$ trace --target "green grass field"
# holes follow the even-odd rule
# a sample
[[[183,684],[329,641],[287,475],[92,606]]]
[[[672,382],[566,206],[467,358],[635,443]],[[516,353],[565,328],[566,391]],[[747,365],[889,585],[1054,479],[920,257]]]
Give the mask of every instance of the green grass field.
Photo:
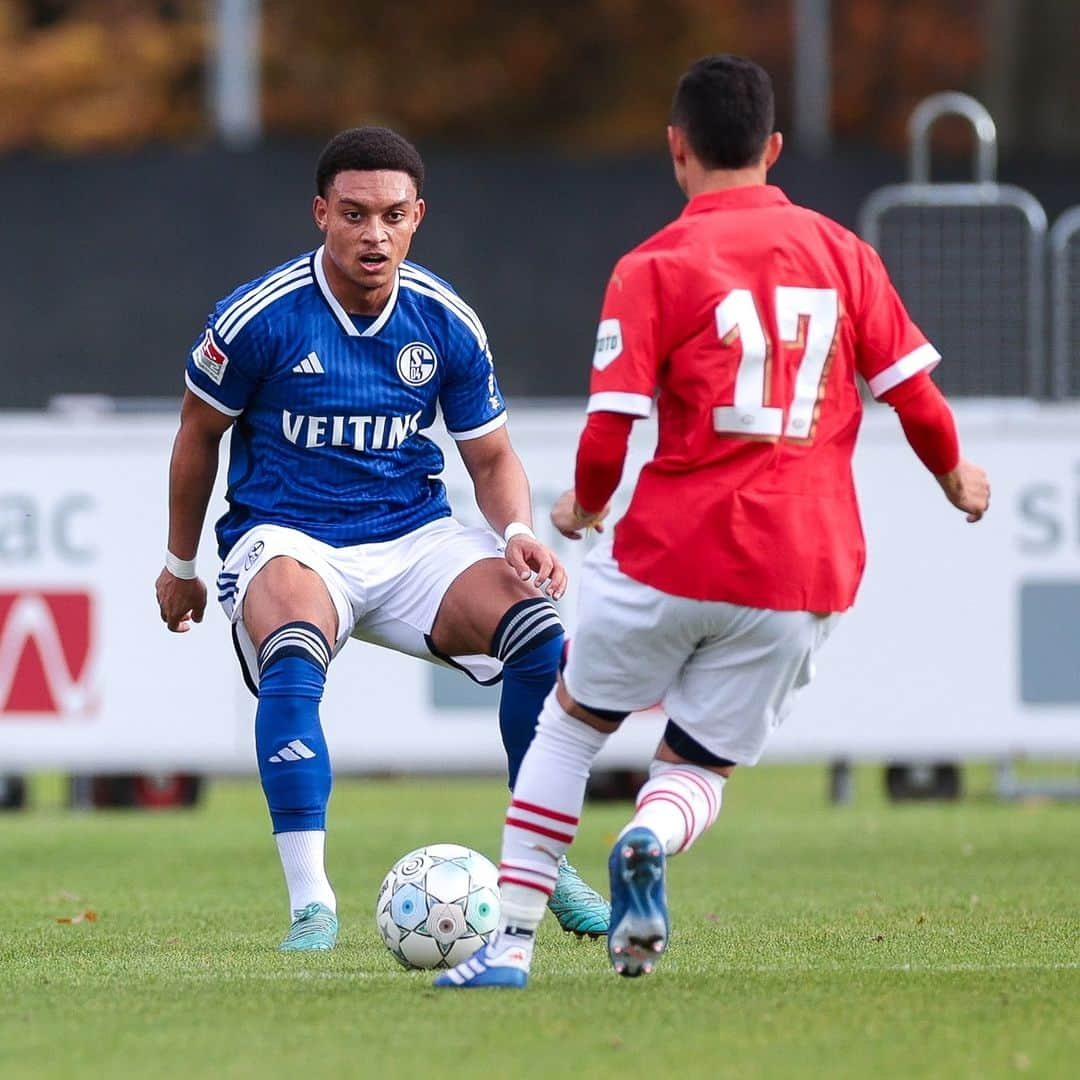
[[[744,772],[729,785],[721,821],[690,855],[674,861],[668,878],[675,933],[660,970],[650,979],[622,980],[610,974],[603,945],[565,937],[546,919],[531,987],[523,992],[434,992],[428,974],[402,972],[379,942],[372,915],[377,886],[395,857],[422,843],[451,839],[496,856],[505,794],[496,780],[342,780],[335,789],[328,850],[342,917],[342,940],[334,954],[286,957],[274,951],[286,922],[284,892],[258,786],[253,782],[217,782],[196,812],[72,814],[55,805],[0,817],[0,1076],[165,1075],[274,1077],[711,1076],[767,1077],[1076,1076],[1080,1063],[1080,804],[1002,804],[977,791],[958,804],[889,806],[880,799],[877,772],[861,772],[857,802],[845,809],[826,804],[822,769],[773,767]],[[592,881],[603,885],[606,854],[627,805],[589,805],[573,859]],[[87,909],[98,914],[95,922],[59,923]]]

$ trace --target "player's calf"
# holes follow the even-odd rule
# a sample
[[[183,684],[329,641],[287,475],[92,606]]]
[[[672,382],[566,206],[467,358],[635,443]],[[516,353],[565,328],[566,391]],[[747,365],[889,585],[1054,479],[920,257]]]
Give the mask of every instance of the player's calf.
[[[538,717],[553,686],[564,650],[564,637],[561,621],[554,606],[545,598],[535,597],[518,602],[507,610],[493,636],[490,652],[503,661],[503,685],[500,703],[500,728],[507,756],[509,785],[515,791],[521,762],[533,739]],[[558,879],[547,904],[563,929],[581,936],[598,937],[606,933],[611,911],[605,899],[583,880],[578,872],[563,858],[558,865]]]
[[[259,650],[259,698],[255,727],[258,763],[289,894],[289,904],[294,923],[315,904],[332,917],[336,909],[336,898],[324,871],[324,849],[326,811],[332,783],[330,760],[319,717],[319,708],[330,658],[330,645],[316,625],[296,620],[280,627],[266,636]],[[302,935],[291,948],[328,948],[336,934],[336,917],[332,934]],[[317,938],[322,944],[304,944]]]
[[[514,789],[521,763],[533,737],[544,702],[555,683],[564,642],[563,626],[555,606],[545,597],[533,597],[516,602],[505,611],[492,637],[489,653],[503,663],[503,674],[499,710],[500,732],[507,758],[509,788]]]
[[[708,768],[688,762],[673,762],[654,760],[650,767],[650,778],[637,794],[635,815],[624,829],[623,835],[636,828],[647,828],[657,836],[668,855],[684,852],[716,821],[722,804],[723,788],[727,778]]]
[[[504,917],[529,930],[539,925],[546,905],[558,882],[560,861],[575,837],[584,800],[585,788],[593,760],[608,736],[568,714],[559,703],[556,691],[551,691],[544,705],[535,737],[525,757],[506,818],[503,839],[500,884],[502,888]]]
[[[285,624],[266,636],[259,650],[259,701],[254,725],[260,775],[276,833],[324,828],[332,775],[319,715],[331,648],[322,632],[312,623],[298,621]]]

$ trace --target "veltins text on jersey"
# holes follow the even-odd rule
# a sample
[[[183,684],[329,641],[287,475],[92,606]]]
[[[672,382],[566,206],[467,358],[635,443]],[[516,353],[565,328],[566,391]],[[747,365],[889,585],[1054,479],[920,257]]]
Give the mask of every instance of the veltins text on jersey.
[[[295,445],[311,449],[322,447],[350,447],[359,452],[396,449],[418,431],[421,411],[405,416],[377,416],[365,415],[343,416],[315,416],[295,415],[284,409],[282,415],[282,429],[287,440]]]

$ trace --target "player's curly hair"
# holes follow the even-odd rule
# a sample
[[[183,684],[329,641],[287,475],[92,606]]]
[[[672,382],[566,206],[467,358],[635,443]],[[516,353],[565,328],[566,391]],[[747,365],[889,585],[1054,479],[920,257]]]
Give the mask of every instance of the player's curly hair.
[[[677,87],[672,107],[671,125],[684,131],[695,154],[707,169],[741,169],[758,161],[774,128],[775,110],[772,84],[769,74],[756,63],[746,58],[729,54],[719,54],[700,59],[682,76]]]
[[[392,130],[377,126],[363,126],[342,131],[333,137],[320,154],[316,169],[316,185],[318,194],[325,197],[330,183],[338,173],[351,170],[365,171],[388,170],[405,172],[414,180],[418,197],[422,194],[425,172],[423,161],[417,149],[406,139]]]

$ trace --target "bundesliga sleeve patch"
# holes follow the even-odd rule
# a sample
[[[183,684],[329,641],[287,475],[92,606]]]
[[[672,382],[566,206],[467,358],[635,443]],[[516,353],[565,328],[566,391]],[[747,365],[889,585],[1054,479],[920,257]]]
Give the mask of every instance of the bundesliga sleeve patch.
[[[213,340],[211,330],[207,329],[202,340],[192,353],[192,359],[197,369],[201,371],[217,385],[221,385],[226,367],[228,363],[228,357],[216,344]]]
[[[595,350],[593,360],[593,367],[600,372],[610,365],[623,352],[623,345],[620,320],[610,318],[602,320],[599,325]]]

